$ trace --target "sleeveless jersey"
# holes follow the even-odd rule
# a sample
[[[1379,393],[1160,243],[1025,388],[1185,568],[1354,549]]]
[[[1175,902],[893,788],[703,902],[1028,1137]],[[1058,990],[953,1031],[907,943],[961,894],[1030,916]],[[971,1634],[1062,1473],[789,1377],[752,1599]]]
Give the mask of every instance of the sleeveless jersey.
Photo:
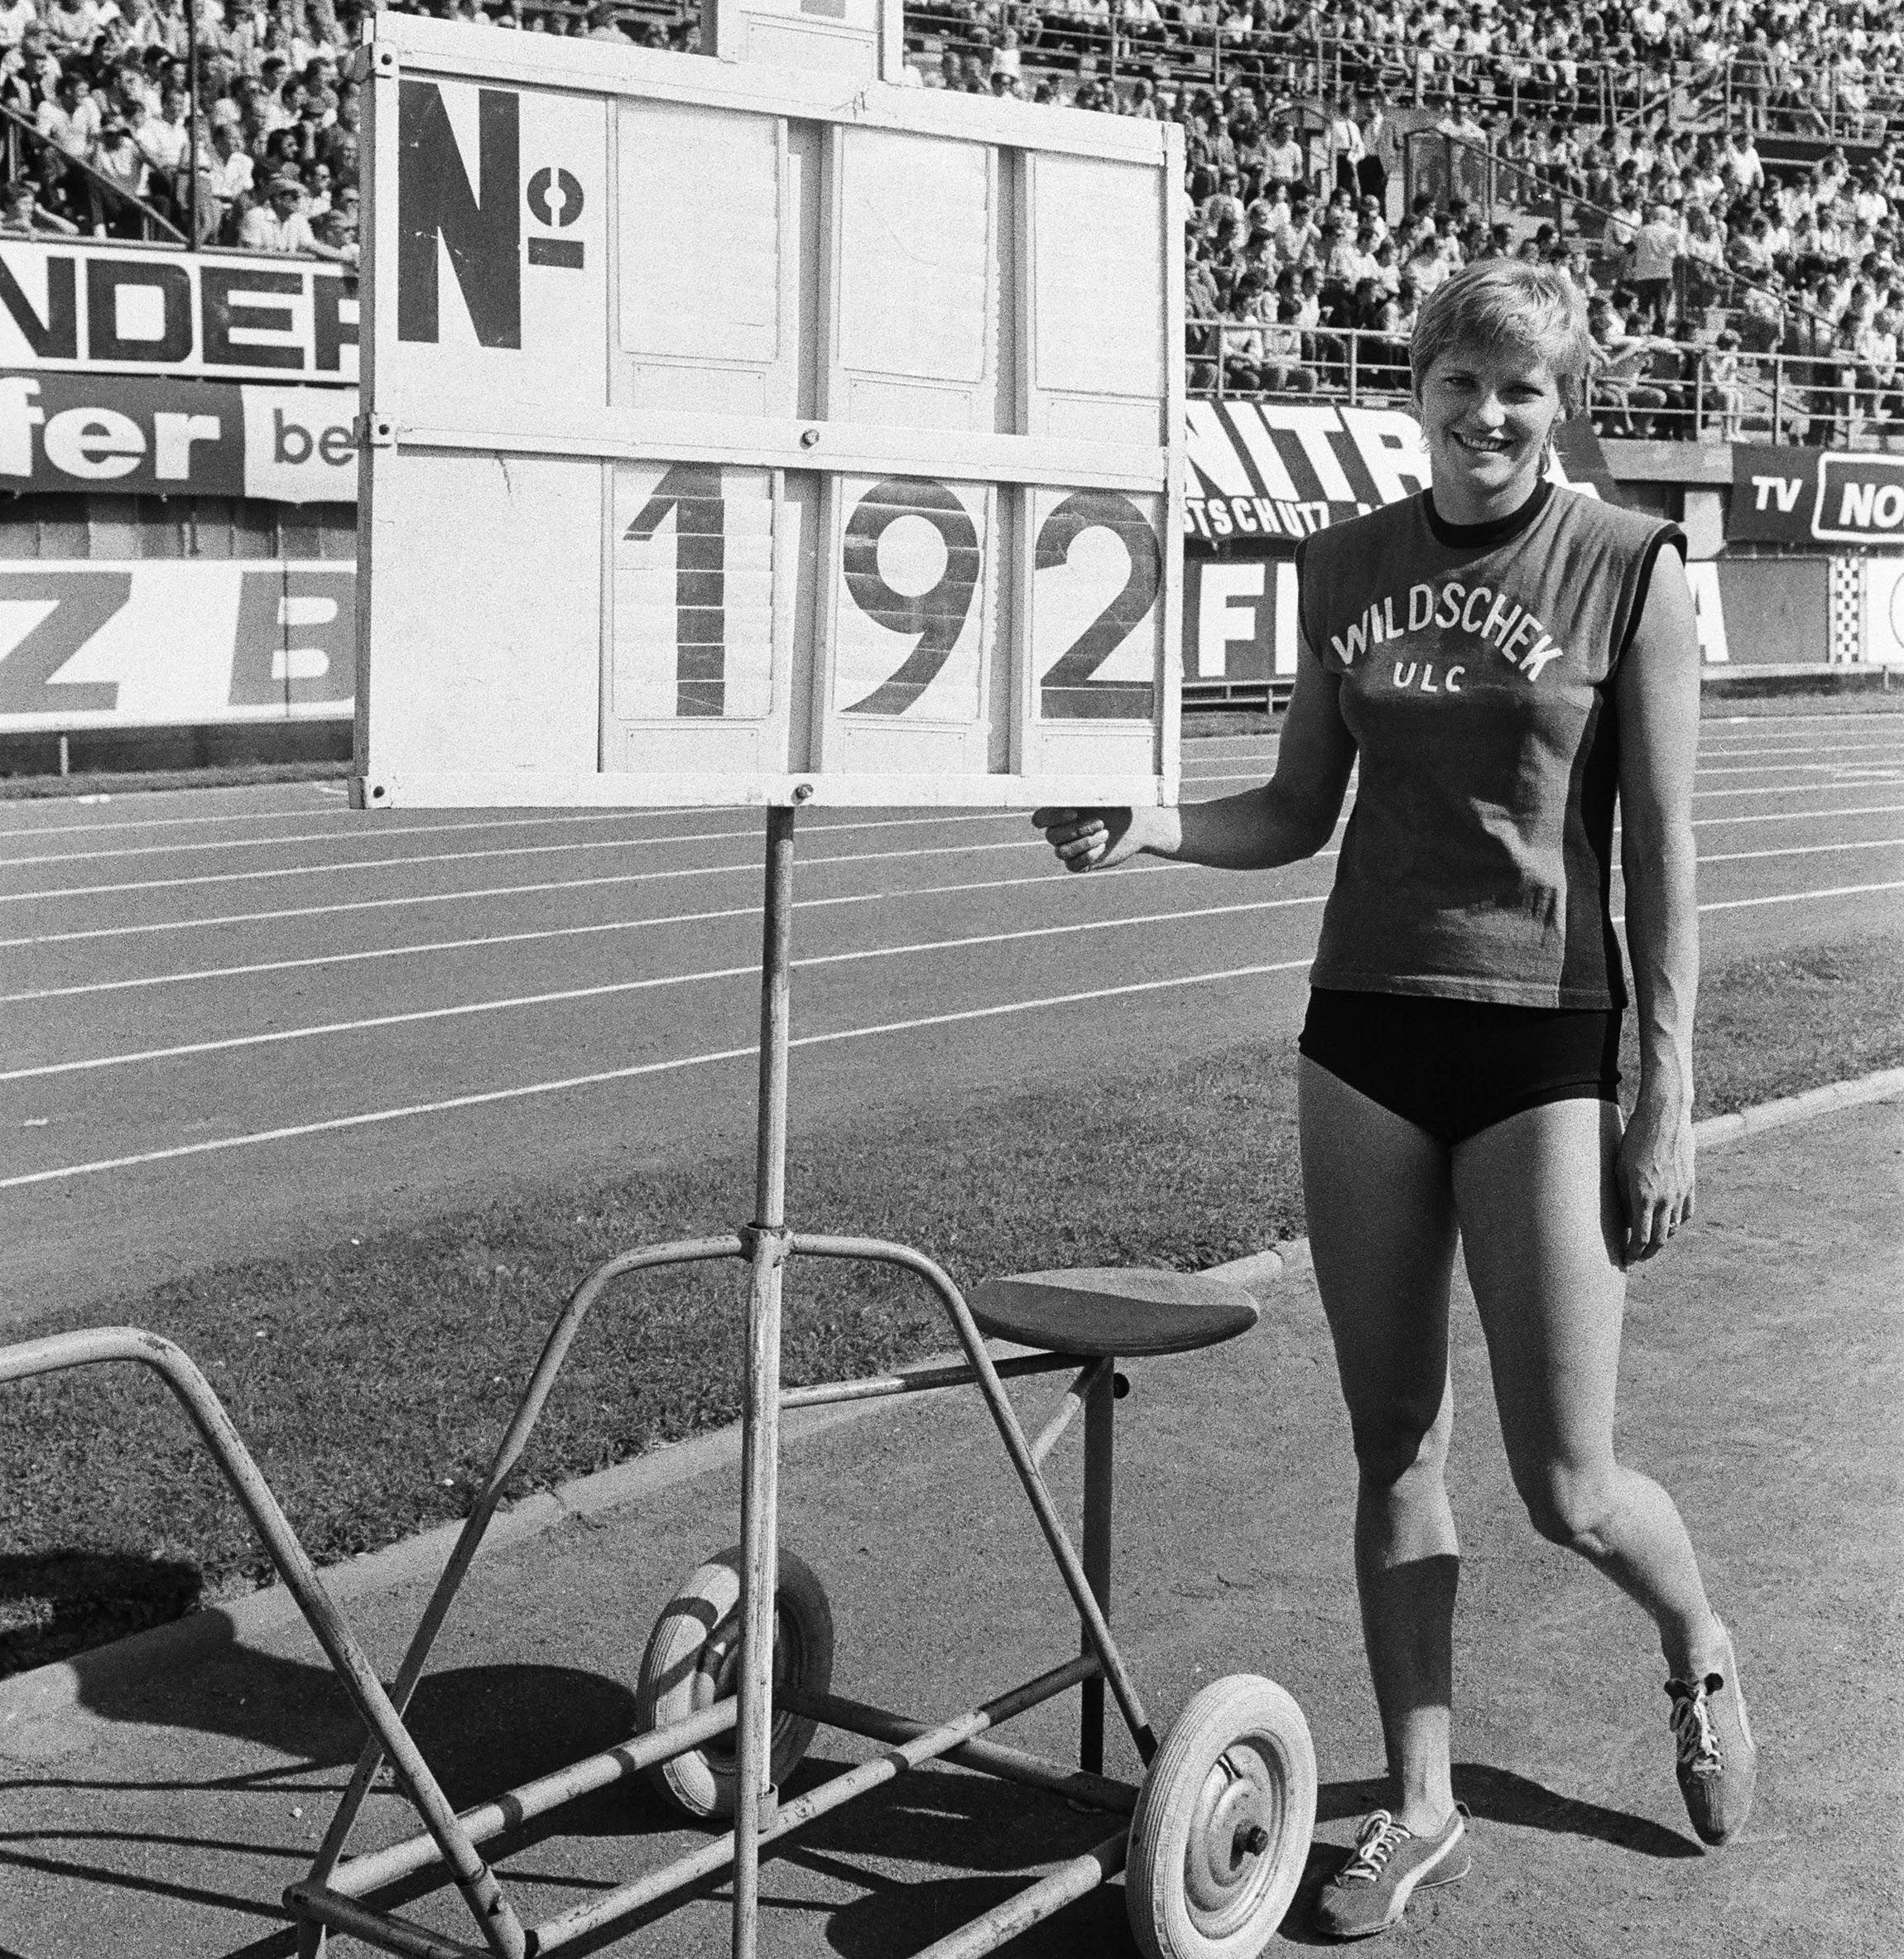
[[[1426,493],[1310,536],[1298,551],[1300,653],[1337,680],[1339,711],[1358,748],[1358,782],[1310,979],[1317,988],[1430,994],[1531,1007],[1623,1008],[1627,994],[1609,912],[1618,737],[1612,681],[1636,625],[1659,549],[1685,543],[1676,525],[1543,483],[1518,513],[1491,526],[1453,527],[1439,518]]]

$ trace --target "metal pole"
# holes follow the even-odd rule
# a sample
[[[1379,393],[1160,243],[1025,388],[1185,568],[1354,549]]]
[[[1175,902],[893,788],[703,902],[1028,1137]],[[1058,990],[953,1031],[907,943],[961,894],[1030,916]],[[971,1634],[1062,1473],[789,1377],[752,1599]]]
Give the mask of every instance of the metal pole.
[[[778,1798],[771,1780],[772,1682],[777,1570],[777,1519],[782,1270],[788,1252],[785,1204],[795,810],[790,806],[769,810],[763,920],[756,1212],[748,1235],[752,1261],[743,1399],[742,1528],[743,1557],[732,1950],[733,1959],[755,1959],[757,1937],[759,1850],[762,1831],[772,1828]]]
[[[1115,1361],[1100,1365],[1084,1403],[1084,1502],[1081,1561],[1089,1587],[1108,1624],[1110,1612],[1114,1463]],[[1079,1766],[1089,1774],[1103,1773],[1105,1698],[1102,1673],[1084,1681],[1081,1689]],[[1095,1650],[1087,1629],[1082,1636],[1081,1652],[1089,1655]]]
[[[190,127],[188,155],[187,228],[190,248],[196,249],[201,242],[199,229],[199,133],[200,110],[199,0],[185,0],[188,17],[189,105]]]

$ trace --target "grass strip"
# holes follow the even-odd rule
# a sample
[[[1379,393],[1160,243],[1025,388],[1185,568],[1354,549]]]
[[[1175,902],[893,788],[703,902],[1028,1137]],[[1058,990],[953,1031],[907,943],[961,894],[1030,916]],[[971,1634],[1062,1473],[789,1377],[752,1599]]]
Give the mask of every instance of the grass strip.
[[[20,1327],[22,1340],[75,1325],[131,1321],[175,1339],[212,1379],[315,1560],[333,1562],[462,1515],[562,1297],[594,1263],[634,1244],[730,1230],[751,1208],[752,1154],[735,1154],[445,1216],[429,1227],[338,1245],[301,1260],[223,1266],[100,1307]],[[1291,1042],[1239,1042],[1187,1063],[1103,1073],[1060,1091],[979,1095],[964,1105],[795,1138],[787,1215],[825,1228],[919,1243],[966,1284],[988,1273],[1087,1263],[1204,1267],[1302,1232]],[[113,1369],[0,1389],[0,1673],[41,1663],[269,1580],[264,1554],[168,1394],[142,1370]],[[724,1264],[632,1282],[609,1296],[579,1339],[523,1465],[517,1495],[732,1421],[740,1404],[741,1273]],[[1714,1115],[1904,1061],[1904,937],[1870,936],[1713,970],[1701,990],[1698,1114]],[[805,1263],[791,1268],[784,1355],[790,1384],[865,1374],[949,1343],[939,1309],[917,1283],[881,1269]]]

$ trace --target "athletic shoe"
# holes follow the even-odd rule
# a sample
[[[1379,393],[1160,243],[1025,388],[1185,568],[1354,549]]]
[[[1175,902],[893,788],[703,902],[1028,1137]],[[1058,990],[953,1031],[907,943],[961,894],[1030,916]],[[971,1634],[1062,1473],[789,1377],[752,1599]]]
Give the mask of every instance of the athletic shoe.
[[[1346,1865],[1322,1888],[1314,1915],[1315,1929],[1336,1939],[1353,1939],[1377,1934],[1398,1923],[1416,1889],[1452,1883],[1468,1875],[1472,1861],[1462,1849],[1466,1811],[1459,1804],[1440,1831],[1431,1837],[1419,1836],[1393,1820],[1388,1812],[1378,1810],[1363,1820],[1358,1829],[1356,1848]]]
[[[1723,1670],[1711,1672],[1700,1681],[1670,1680],[1665,1687],[1672,1704],[1669,1720],[1677,1747],[1677,1779],[1692,1825],[1701,1841],[1710,1846],[1722,1846],[1738,1834],[1749,1812],[1756,1781],[1757,1756],[1729,1634],[1726,1636]]]

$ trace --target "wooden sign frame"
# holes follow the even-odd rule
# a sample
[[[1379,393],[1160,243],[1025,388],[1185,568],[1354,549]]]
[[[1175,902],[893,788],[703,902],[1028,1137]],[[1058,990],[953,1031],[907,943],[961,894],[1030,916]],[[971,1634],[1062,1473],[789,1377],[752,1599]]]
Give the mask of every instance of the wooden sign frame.
[[[777,68],[381,14],[363,55],[370,190],[364,262],[356,774],[364,806],[876,805],[1002,806],[1176,800],[1183,489],[1181,134],[1171,126]],[[616,527],[617,470],[681,471],[647,539],[671,537],[680,599],[680,713],[622,724],[614,700],[657,698],[616,667],[617,630],[656,629],[665,557]],[[691,681],[694,635],[730,631],[724,608],[741,587],[769,708],[749,723]],[[914,214],[924,245],[897,238],[890,269],[863,247],[890,229],[895,176],[940,207]],[[894,686],[845,700],[852,666],[880,631],[892,637]],[[949,681],[909,691],[950,635],[940,672],[977,671],[981,705],[959,724]],[[727,277],[733,304],[704,334],[680,309]],[[401,178],[432,143],[456,165],[426,192]],[[625,284],[627,260],[647,238],[658,270],[651,285]],[[753,224],[717,203],[731,190],[772,215]],[[493,277],[469,274],[470,241],[497,250]],[[680,204],[704,180],[711,208],[690,224]],[[621,206],[653,185],[654,209]]]

